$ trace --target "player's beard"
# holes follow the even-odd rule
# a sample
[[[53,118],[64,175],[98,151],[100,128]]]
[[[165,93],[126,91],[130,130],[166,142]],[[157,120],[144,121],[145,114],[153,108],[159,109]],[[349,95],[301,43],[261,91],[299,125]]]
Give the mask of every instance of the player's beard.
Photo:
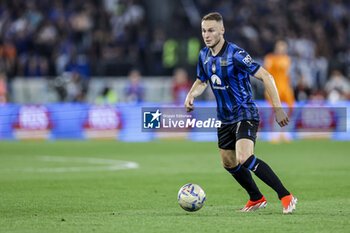
[[[214,45],[210,46],[209,47],[209,48],[214,49],[215,47],[216,46],[220,43],[221,39],[220,37],[219,39]]]

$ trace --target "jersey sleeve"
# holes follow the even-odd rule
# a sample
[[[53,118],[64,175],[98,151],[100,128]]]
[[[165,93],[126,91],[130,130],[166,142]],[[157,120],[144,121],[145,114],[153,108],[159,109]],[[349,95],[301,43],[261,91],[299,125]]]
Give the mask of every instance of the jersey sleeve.
[[[234,65],[238,67],[240,69],[250,74],[250,75],[254,75],[258,70],[260,67],[260,65],[254,61],[248,53],[244,50],[239,48],[239,49],[236,50],[233,55],[233,59]]]
[[[207,76],[204,71],[203,61],[202,60],[201,55],[200,53],[199,58],[197,66],[197,78],[201,80],[203,82],[207,81],[208,80]]]

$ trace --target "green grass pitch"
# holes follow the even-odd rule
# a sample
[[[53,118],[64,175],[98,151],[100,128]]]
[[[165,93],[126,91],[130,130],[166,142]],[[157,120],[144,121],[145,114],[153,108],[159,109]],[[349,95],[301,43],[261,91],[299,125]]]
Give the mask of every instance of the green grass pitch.
[[[158,232],[280,232],[350,232],[350,142],[317,141],[298,141],[286,144],[273,145],[266,142],[258,142],[255,149],[255,154],[267,162],[279,176],[285,185],[299,200],[296,211],[290,215],[282,215],[282,205],[273,191],[254,176],[255,180],[269,202],[267,208],[249,213],[239,213],[234,211],[243,207],[248,197],[246,193],[222,167],[216,143],[203,143],[182,141],[166,142],[162,141],[146,143],[96,142],[0,142],[0,232],[85,232],[147,232],[151,233]],[[183,210],[177,205],[177,192],[182,185],[190,182],[199,184],[206,191],[207,199],[205,206],[197,212],[190,213]],[[139,168],[117,170],[121,164],[114,160],[138,163]]]

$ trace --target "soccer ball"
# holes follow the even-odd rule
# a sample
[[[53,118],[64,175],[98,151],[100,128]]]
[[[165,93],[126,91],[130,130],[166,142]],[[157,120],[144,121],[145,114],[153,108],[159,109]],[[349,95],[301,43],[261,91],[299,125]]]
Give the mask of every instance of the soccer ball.
[[[191,212],[199,210],[204,204],[206,199],[206,195],[204,191],[199,185],[190,183],[185,185],[181,187],[178,193],[178,202],[181,207],[185,210]]]

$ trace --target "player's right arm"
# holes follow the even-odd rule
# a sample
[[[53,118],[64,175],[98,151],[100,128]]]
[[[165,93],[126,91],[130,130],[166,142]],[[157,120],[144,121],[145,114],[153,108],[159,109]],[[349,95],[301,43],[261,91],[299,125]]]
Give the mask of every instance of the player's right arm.
[[[186,109],[187,112],[189,112],[193,110],[194,108],[194,104],[193,106],[194,100],[195,98],[202,94],[207,87],[208,86],[207,81],[204,81],[204,82],[197,78],[192,87],[187,95],[184,105]]]

